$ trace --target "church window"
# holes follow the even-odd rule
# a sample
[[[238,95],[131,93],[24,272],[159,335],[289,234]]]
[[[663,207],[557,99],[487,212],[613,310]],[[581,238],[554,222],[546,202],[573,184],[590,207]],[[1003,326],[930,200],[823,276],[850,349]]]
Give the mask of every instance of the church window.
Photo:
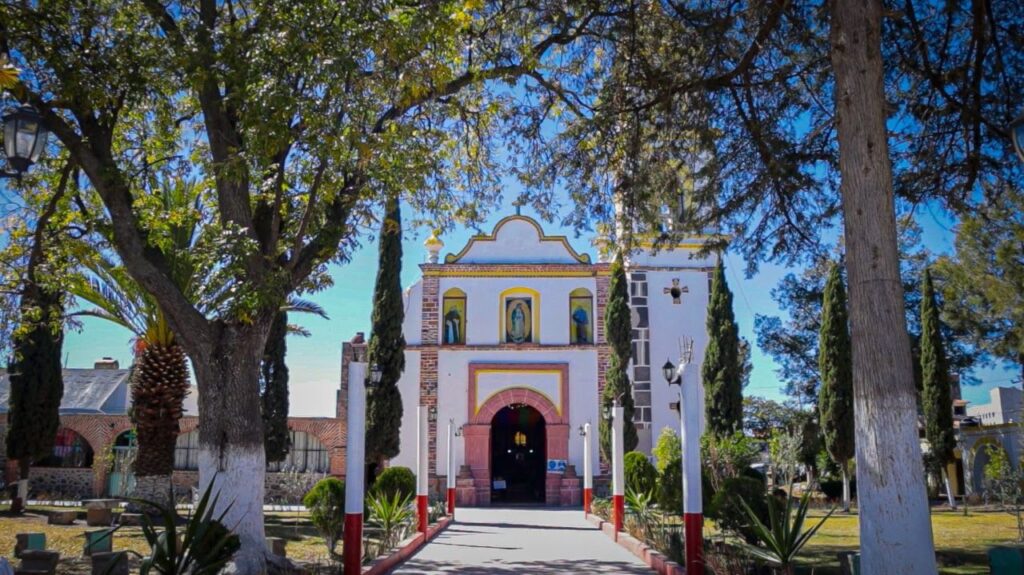
[[[500,322],[501,328],[499,341],[512,344],[539,343],[539,338],[536,332],[539,328],[539,309],[540,301],[539,292],[528,288],[513,288],[502,292],[499,298],[501,305],[501,313]]]
[[[178,435],[175,448],[175,456],[174,469],[183,470],[194,470],[198,469],[198,455],[199,451],[198,440],[198,430],[194,430],[189,432]]]
[[[291,430],[290,435],[291,442],[288,454],[283,461],[268,463],[267,470],[272,472],[279,471],[312,472],[324,473],[329,471],[329,459],[327,450],[317,437],[302,431]]]
[[[584,288],[579,288],[570,292],[569,303],[570,344],[593,344],[594,319],[593,312],[593,298],[591,292]]]
[[[442,343],[446,345],[463,345],[467,342],[465,338],[466,318],[466,304],[467,300],[465,292],[457,288],[451,288],[444,293],[442,305]]]

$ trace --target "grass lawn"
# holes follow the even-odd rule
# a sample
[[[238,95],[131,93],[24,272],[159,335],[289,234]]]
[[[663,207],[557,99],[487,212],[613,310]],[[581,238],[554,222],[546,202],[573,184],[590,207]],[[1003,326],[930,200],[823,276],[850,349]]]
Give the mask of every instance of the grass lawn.
[[[15,533],[42,532],[47,535],[47,548],[61,552],[62,558],[81,557],[84,543],[83,533],[88,530],[95,530],[101,528],[86,526],[85,521],[81,519],[71,526],[47,525],[46,509],[31,507],[28,514],[18,517],[0,513],[0,556],[13,560]],[[279,537],[287,540],[287,554],[293,559],[324,564],[328,562],[326,548],[323,542],[309,522],[306,514],[271,512],[266,515],[266,533],[268,537]],[[129,550],[148,555],[149,549],[140,527],[122,527],[115,533],[112,545],[114,550]]]
[[[986,553],[989,547],[1014,541],[1016,537],[1016,520],[1007,513],[1000,511],[976,510],[972,508],[966,518],[961,511],[954,511],[934,509],[932,513],[932,523],[940,574],[959,575],[989,573]],[[815,566],[815,573],[822,574],[839,573],[836,552],[857,549],[859,545],[858,516],[838,513],[828,519],[816,536],[808,544],[802,564]],[[812,511],[805,525],[814,525],[826,513]]]

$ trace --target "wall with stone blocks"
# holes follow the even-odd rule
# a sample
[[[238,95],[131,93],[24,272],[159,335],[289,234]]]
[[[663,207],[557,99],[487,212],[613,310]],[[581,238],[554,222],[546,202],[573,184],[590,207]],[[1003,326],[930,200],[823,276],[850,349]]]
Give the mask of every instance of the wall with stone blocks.
[[[92,468],[59,468],[33,467],[30,472],[29,479],[29,497],[43,499],[74,499],[91,498],[93,494],[93,488],[94,474]]]

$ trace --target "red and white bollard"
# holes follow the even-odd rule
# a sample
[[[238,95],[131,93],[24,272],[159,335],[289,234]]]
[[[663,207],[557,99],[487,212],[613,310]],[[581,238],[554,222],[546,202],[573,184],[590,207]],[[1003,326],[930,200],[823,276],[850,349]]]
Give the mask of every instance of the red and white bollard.
[[[585,517],[591,513],[591,507],[593,487],[593,476],[591,454],[591,426],[589,422],[584,425],[584,443],[583,466],[584,475],[583,502]]]
[[[426,535],[428,524],[428,499],[429,445],[428,441],[429,425],[428,419],[429,415],[429,406],[420,405],[418,411],[417,489],[417,502],[418,530]]]
[[[347,420],[348,424],[346,468],[345,514],[343,544],[343,555],[344,575],[357,575],[361,574],[362,554],[362,531],[364,496],[365,412],[365,387],[366,363],[352,363],[349,369]]]
[[[703,550],[703,528],[701,468],[700,457],[700,424],[703,408],[699,391],[699,382],[695,381],[687,383],[684,378],[681,384],[682,401],[681,442],[682,446],[684,527],[686,569],[688,573],[704,573]],[[681,370],[680,377],[685,376],[685,370]]]
[[[624,513],[624,440],[623,429],[624,409],[617,401],[612,410],[613,415],[612,428],[612,460],[613,482],[613,519],[615,538],[617,542],[619,532],[623,531]]]
[[[450,419],[448,424],[447,441],[447,512],[450,518],[454,518],[455,506],[455,479],[453,447],[453,428],[454,422]]]

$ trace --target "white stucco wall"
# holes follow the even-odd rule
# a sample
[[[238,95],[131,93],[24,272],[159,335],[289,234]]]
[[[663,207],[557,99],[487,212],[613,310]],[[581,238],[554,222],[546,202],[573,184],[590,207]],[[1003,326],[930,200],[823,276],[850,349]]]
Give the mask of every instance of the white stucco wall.
[[[463,264],[534,263],[579,263],[564,241],[557,237],[543,239],[537,226],[526,218],[512,217],[499,223],[494,232],[494,239],[477,238],[471,241],[467,250],[457,262]]]
[[[592,277],[529,277],[523,278],[501,277],[445,277],[440,280],[440,297],[451,288],[458,288],[466,293],[467,318],[465,330],[467,345],[494,345],[504,341],[502,326],[504,311],[503,291],[515,288],[528,288],[538,292],[540,297],[534,296],[533,306],[539,306],[539,329],[534,325],[534,342],[549,345],[565,345],[569,343],[570,335],[569,298],[572,291],[578,288],[585,288],[595,295],[597,281]],[[598,308],[594,300],[594,314]]]
[[[403,326],[403,332],[407,345],[417,345],[421,343],[422,307],[422,279],[412,284],[403,294],[403,300],[405,304]]]

